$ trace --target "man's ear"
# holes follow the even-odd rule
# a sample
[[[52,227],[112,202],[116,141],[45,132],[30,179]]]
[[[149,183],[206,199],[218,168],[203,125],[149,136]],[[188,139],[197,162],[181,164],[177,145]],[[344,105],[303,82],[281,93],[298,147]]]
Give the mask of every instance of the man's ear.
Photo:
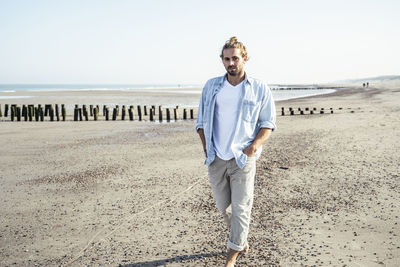
[[[246,55],[244,58],[244,62],[247,62],[248,59]]]

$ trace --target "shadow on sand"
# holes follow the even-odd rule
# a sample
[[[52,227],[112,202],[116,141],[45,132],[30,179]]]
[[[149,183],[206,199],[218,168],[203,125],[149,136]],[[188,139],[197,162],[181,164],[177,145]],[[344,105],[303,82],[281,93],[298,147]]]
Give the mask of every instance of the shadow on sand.
[[[189,260],[207,258],[211,257],[215,257],[219,255],[223,255],[226,256],[226,252],[221,252],[219,253],[204,253],[188,255],[178,256],[170,258],[158,260],[142,262],[133,263],[124,265],[120,265],[118,266],[125,267],[131,267],[148,266],[146,267],[155,266],[164,266],[168,264],[175,263],[184,263],[184,262]]]

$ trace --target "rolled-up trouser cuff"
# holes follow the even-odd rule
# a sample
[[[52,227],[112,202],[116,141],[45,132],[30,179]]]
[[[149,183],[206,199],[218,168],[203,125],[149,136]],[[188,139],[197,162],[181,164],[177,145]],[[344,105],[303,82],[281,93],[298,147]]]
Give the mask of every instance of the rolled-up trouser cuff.
[[[233,243],[229,240],[227,242],[227,247],[233,250],[237,251],[241,251],[245,248],[246,244],[247,243],[243,244],[245,245],[239,246]]]

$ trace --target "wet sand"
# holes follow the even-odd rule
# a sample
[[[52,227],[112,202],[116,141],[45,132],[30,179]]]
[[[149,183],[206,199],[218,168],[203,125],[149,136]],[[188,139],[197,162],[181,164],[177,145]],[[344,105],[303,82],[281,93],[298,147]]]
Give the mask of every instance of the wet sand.
[[[227,232],[213,202],[199,139],[194,130],[195,121],[184,121],[168,124],[121,121],[84,122],[0,122],[0,204],[0,265],[38,266],[96,266],[108,264],[115,266],[222,266],[225,256]],[[278,115],[281,108],[333,108],[334,114],[277,116],[278,129],[269,140],[257,165],[254,206],[249,237],[250,255],[238,259],[238,266],[400,266],[400,240],[399,236],[400,196],[398,163],[400,145],[399,118],[400,84],[367,89],[353,88],[327,95],[281,102],[277,103]]]

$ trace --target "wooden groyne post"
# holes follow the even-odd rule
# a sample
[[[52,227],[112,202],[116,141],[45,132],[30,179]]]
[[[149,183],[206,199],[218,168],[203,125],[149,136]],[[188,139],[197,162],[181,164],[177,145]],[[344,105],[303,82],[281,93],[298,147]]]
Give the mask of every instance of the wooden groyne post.
[[[170,109],[168,108],[167,107],[166,112],[167,122],[170,122]]]
[[[159,121],[162,122],[163,118],[162,111],[162,107],[160,104],[159,109]]]
[[[9,105],[7,104],[5,104],[5,108],[4,115],[6,118],[8,115]]]
[[[122,109],[121,120],[125,120],[126,112],[126,108],[124,104],[122,107]]]
[[[134,107],[135,106],[131,105],[128,110],[129,117],[130,121],[133,121],[134,119],[134,111],[133,113],[134,109]]]
[[[140,121],[142,121],[142,112],[141,107],[139,104],[137,107],[138,115],[139,122]]]
[[[183,110],[183,120],[187,120],[187,112],[186,108],[184,109]]]

